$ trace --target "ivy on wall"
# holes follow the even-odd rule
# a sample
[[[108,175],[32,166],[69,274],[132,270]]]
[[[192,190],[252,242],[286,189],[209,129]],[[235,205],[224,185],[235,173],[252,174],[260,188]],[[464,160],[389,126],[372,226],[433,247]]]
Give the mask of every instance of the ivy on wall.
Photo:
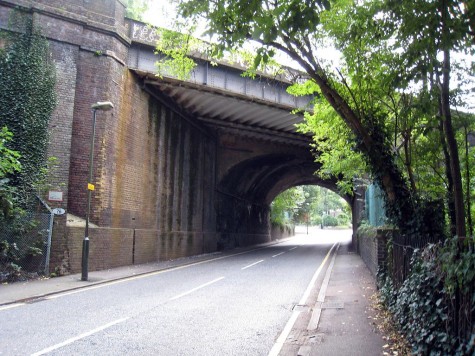
[[[34,25],[31,17],[27,17],[15,13],[11,20],[11,26],[15,31],[6,31],[0,32],[1,38],[5,44],[0,51],[0,111],[0,127],[6,126],[13,135],[13,139],[8,142],[8,148],[17,152],[21,155],[19,159],[22,169],[9,175],[10,184],[16,188],[20,205],[25,206],[30,199],[34,196],[36,184],[42,179],[45,172],[46,154],[49,141],[48,128],[50,118],[56,104],[55,91],[55,69],[49,54],[48,42]]]
[[[395,287],[389,275],[382,275],[380,281],[380,294],[383,301],[393,315],[397,324],[412,346],[414,355],[475,355],[475,335],[472,330],[475,323],[475,296],[474,292],[475,278],[475,239],[467,238],[463,240],[452,238],[438,244],[431,244],[422,250],[416,250],[411,261],[411,272],[400,288]]]

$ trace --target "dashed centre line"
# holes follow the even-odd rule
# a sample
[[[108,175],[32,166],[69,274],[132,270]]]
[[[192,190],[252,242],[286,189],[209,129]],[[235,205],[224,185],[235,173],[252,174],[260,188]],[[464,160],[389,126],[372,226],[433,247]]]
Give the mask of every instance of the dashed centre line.
[[[40,356],[65,346],[94,334],[106,329],[110,327],[123,322],[127,320],[129,318],[125,317],[127,318],[122,318],[109,323],[84,333],[69,339],[65,340],[65,341],[44,349],[33,354],[30,356]]]
[[[243,270],[244,270],[256,265],[260,263],[264,262],[264,260],[260,260],[260,261],[255,262],[240,269]]]
[[[172,301],[180,298],[190,294],[198,290],[208,286],[217,282],[225,278],[226,277],[220,277],[216,279],[201,285],[188,291],[178,295],[169,299],[169,301]]]
[[[300,246],[296,246],[294,247],[289,249],[289,250],[281,252],[277,254],[272,256],[272,258],[274,258],[284,254],[293,250],[297,249]]]

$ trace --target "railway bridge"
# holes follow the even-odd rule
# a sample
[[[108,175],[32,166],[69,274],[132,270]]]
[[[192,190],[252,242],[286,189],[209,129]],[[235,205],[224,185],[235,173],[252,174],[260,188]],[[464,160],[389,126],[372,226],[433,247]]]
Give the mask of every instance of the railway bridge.
[[[50,124],[51,136],[49,155],[58,157],[59,167],[50,178],[54,199],[49,196],[51,206],[64,208],[68,214],[55,220],[50,267],[76,272],[80,270],[81,246],[84,230],[77,218],[85,217],[92,120],[91,105],[99,101],[110,101],[115,105],[112,111],[97,111],[94,159],[94,190],[92,202],[91,219],[95,226],[91,230],[90,270],[170,259],[270,241],[281,236],[279,231],[272,231],[269,218],[270,204],[279,193],[293,186],[313,184],[336,190],[335,180],[323,180],[314,174],[319,168],[308,147],[312,137],[296,132],[295,126],[303,117],[290,111],[308,104],[310,98],[290,96],[286,91],[291,82],[285,77],[258,76],[253,79],[242,77],[243,67],[222,63],[214,65],[200,59],[189,80],[178,80],[171,76],[156,77],[155,64],[158,56],[154,53],[155,31],[146,25],[124,17],[124,6],[120,0],[0,0],[0,28],[6,29],[12,11],[22,11],[38,25],[50,43],[51,56],[57,71],[57,106]],[[358,204],[346,195],[347,202],[355,209]]]

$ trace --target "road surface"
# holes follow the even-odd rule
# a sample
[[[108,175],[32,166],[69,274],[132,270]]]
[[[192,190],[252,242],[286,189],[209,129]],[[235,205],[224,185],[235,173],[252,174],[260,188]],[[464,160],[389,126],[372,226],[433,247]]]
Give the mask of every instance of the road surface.
[[[323,275],[322,262],[334,243],[351,239],[351,231],[311,230],[309,235],[303,234],[279,244],[257,248],[230,255],[133,278],[54,295],[12,308],[0,310],[0,355],[207,355],[268,355],[289,321],[296,305],[303,303],[319,271]]]

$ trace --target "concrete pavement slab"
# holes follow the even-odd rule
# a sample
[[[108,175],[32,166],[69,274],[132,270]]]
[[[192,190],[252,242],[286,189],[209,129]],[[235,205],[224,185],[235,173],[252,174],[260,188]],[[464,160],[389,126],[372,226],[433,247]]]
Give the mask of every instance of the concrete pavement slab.
[[[360,256],[349,250],[348,245],[342,244],[335,256],[334,265],[330,263],[325,277],[329,276],[328,283],[325,288],[325,279],[322,284],[324,291],[317,284],[308,303],[311,307],[308,311],[301,314],[281,351],[279,356],[290,356],[300,355],[305,356],[348,355],[363,356],[382,355],[384,342],[383,337],[372,323],[375,312],[371,307],[370,297],[376,292],[375,280],[365,265]]]

